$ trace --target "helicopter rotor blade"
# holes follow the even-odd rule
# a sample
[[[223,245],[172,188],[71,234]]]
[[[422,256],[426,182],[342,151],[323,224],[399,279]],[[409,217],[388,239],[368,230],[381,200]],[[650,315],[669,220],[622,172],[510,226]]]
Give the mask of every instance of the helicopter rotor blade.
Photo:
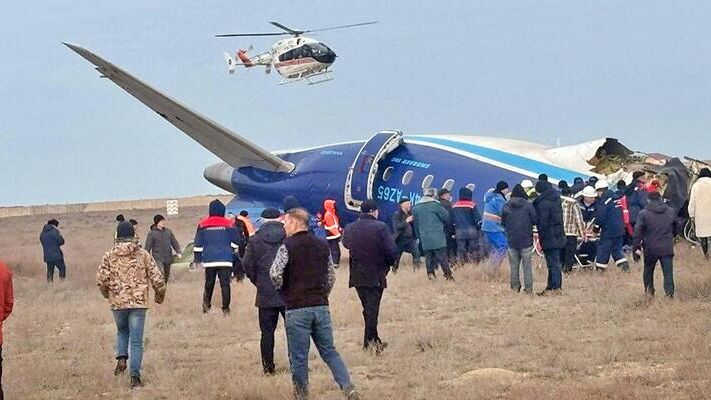
[[[271,24],[283,30],[289,34],[296,36],[298,36],[304,33],[305,31],[290,29],[292,28],[287,27],[282,24],[278,23],[279,22],[270,21],[270,25]]]
[[[367,22],[360,23],[345,25],[332,27],[317,29],[303,31],[300,33],[304,33],[319,32],[333,30],[359,26],[370,25],[378,23],[378,21],[371,21]]]
[[[268,32],[264,33],[238,33],[222,34],[218,34],[214,36],[216,37],[249,37],[272,36],[281,36],[290,35],[290,33],[280,32]]]

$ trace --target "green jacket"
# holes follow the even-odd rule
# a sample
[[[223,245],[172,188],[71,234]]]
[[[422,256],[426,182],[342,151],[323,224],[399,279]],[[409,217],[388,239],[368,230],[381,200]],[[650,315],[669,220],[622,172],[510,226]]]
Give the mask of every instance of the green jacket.
[[[423,250],[435,250],[447,247],[447,243],[444,229],[445,225],[450,224],[450,215],[442,205],[436,199],[429,197],[424,197],[412,208],[412,214],[414,218],[415,232],[420,241]]]

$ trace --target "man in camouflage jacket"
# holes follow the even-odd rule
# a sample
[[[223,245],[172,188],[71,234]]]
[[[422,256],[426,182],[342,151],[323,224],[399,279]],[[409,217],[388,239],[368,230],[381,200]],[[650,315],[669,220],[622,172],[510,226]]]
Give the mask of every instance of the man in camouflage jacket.
[[[108,299],[113,313],[117,328],[117,365],[114,371],[115,376],[123,373],[127,367],[127,361],[130,357],[130,365],[131,387],[142,386],[140,376],[143,348],[143,333],[146,315],[149,304],[149,285],[155,290],[155,301],[159,304],[163,302],[166,289],[165,281],[153,257],[136,243],[134,229],[130,222],[121,222],[117,228],[117,243],[103,257],[97,273],[97,283],[104,297]],[[129,340],[131,346],[129,355]]]

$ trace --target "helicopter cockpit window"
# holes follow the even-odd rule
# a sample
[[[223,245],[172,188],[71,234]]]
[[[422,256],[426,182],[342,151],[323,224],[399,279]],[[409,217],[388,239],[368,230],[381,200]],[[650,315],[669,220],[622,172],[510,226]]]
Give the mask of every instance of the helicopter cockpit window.
[[[316,43],[314,44],[310,44],[309,46],[313,55],[316,56],[320,56],[325,55],[328,53],[329,49],[324,45],[320,43]]]
[[[284,53],[279,56],[279,61],[284,62],[284,61],[288,61],[294,59],[294,50],[290,50],[290,51]]]

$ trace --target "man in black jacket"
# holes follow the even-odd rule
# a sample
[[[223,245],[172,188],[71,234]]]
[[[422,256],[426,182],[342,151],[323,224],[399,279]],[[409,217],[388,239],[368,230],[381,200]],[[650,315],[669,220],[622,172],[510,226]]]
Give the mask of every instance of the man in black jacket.
[[[55,219],[51,219],[43,228],[39,238],[43,248],[43,254],[47,269],[46,274],[47,283],[53,283],[54,269],[58,270],[60,280],[63,281],[66,276],[66,267],[63,254],[61,248],[65,243],[63,237],[58,229],[59,222]]]
[[[453,205],[451,200],[452,198],[450,191],[445,188],[443,188],[438,191],[438,199],[449,215],[450,219],[449,223],[445,225],[444,229],[446,237],[447,243],[447,253],[450,260],[455,260],[457,256],[457,243],[455,237],[455,231],[454,226],[452,222],[452,215]]]
[[[480,254],[479,244],[481,221],[481,214],[476,203],[472,200],[473,196],[472,190],[466,187],[462,187],[459,191],[459,200],[453,206],[451,212],[451,216],[455,234],[457,247],[457,261],[462,264],[469,262],[479,263],[481,259]]]
[[[560,255],[561,249],[565,247],[566,241],[563,219],[562,201],[559,192],[552,187],[548,182],[542,181],[538,181],[536,185],[536,190],[538,196],[533,203],[538,216],[538,230],[539,240],[543,249],[548,271],[548,279],[546,288],[540,295],[544,295],[548,293],[557,293],[561,290],[562,284],[561,260]]]
[[[674,247],[674,231],[675,213],[673,209],[662,202],[659,192],[651,192],[648,196],[648,205],[639,213],[635,228],[633,257],[638,259],[640,251],[643,250],[644,256],[644,265],[643,280],[646,294],[651,297],[655,295],[654,282],[654,271],[658,260],[660,262],[664,278],[664,288],[666,296],[672,298],[674,294],[673,267]]]
[[[355,287],[363,308],[363,314],[365,326],[363,349],[374,348],[378,355],[388,345],[380,339],[377,328],[380,304],[384,290],[387,286],[386,276],[396,259],[398,253],[397,247],[390,234],[386,224],[377,220],[378,216],[377,204],[372,200],[367,200],[362,203],[360,219],[346,227],[343,236],[343,243],[350,253],[350,272],[349,287]]]
[[[533,278],[531,261],[533,249],[533,227],[538,224],[538,217],[535,209],[529,200],[524,188],[519,183],[513,188],[510,200],[503,206],[502,221],[507,236],[509,261],[511,270],[510,283],[511,289],[517,292],[521,290],[520,271],[522,266],[524,277],[524,293],[531,294],[533,290]]]
[[[413,261],[413,266],[415,269],[421,266],[419,247],[415,236],[413,223],[414,219],[411,212],[411,200],[407,197],[402,197],[399,202],[399,210],[393,214],[391,218],[393,231],[393,238],[397,246],[398,254],[392,268],[393,273],[397,272],[401,258],[403,253],[408,253],[412,255]]]
[[[146,238],[144,249],[152,254],[163,274],[166,284],[169,281],[171,268],[174,258],[174,254],[181,254],[180,246],[172,231],[166,227],[166,218],[159,214],[154,216],[154,223],[150,228],[149,232]]]
[[[261,333],[260,347],[264,374],[271,375],[275,374],[274,355],[274,333],[277,327],[279,316],[285,317],[285,304],[281,297],[272,284],[269,273],[274,258],[286,235],[283,224],[279,220],[281,213],[276,208],[265,208],[261,214],[263,223],[256,233],[251,237],[243,259],[243,264],[246,276],[257,288],[255,304],[258,309],[259,326]]]

